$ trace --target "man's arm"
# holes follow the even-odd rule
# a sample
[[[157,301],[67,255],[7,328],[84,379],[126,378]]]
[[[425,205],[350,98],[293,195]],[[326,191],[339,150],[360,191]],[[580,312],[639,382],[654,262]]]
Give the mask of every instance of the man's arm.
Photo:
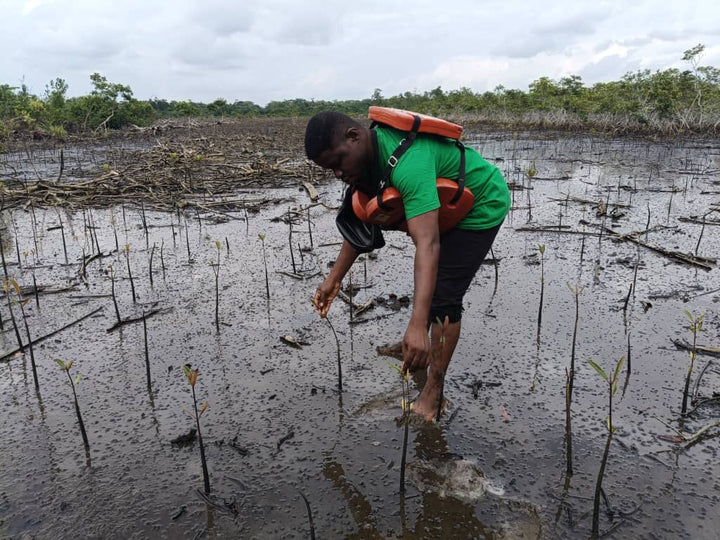
[[[358,254],[346,240],[344,240],[336,261],[327,277],[315,292],[314,303],[316,310],[322,318],[326,316],[334,299],[339,292],[341,283],[344,277],[349,270],[356,259]]]
[[[440,248],[440,243],[438,225],[438,210],[433,210],[410,219],[407,223],[409,234],[412,238],[415,245],[414,274],[414,292],[413,311],[403,341],[403,371],[422,369],[429,364],[430,342],[427,329],[430,312],[431,302],[435,287]]]

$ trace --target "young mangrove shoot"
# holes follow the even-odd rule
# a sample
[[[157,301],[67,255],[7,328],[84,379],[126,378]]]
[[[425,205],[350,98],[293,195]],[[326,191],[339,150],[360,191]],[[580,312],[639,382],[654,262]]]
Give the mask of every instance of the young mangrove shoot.
[[[338,377],[338,390],[341,394],[343,390],[342,381],[342,373],[341,358],[340,343],[336,332],[329,318],[325,315],[324,317],[332,331],[336,344],[337,355]]]
[[[602,483],[605,469],[613,434],[617,431],[613,426],[612,413],[613,396],[617,393],[619,375],[625,360],[624,356],[617,362],[612,376],[608,376],[600,366],[591,360],[587,361],[605,381],[608,389],[608,416],[606,420],[606,424],[608,432],[606,443],[599,470],[596,484],[593,507],[593,512],[591,538],[595,539],[599,537],[599,521],[600,499],[602,491]]]
[[[210,484],[208,471],[200,425],[200,419],[210,405],[206,400],[200,411],[198,411],[195,387],[198,376],[198,368],[193,370],[188,363],[183,366],[183,372],[191,388],[192,392],[194,418],[196,422],[196,426],[200,451],[205,493],[210,493]]]
[[[22,343],[14,316],[11,307],[9,290],[11,285],[17,296],[17,302],[21,309],[22,316],[29,348],[30,352],[31,364],[36,391],[39,392],[39,383],[34,355],[33,345],[25,311],[24,310],[24,305],[30,300],[22,298],[20,286],[18,284],[15,279],[11,278],[5,281],[4,286],[5,293],[8,300],[8,306],[10,310],[11,316],[19,346],[22,351],[23,347]]]
[[[399,490],[401,497],[404,497],[405,489],[405,478],[406,460],[408,436],[409,427],[410,405],[410,395],[409,372],[403,372],[400,365],[393,363],[389,363],[390,367],[396,370],[399,374],[401,378],[402,388],[402,399],[401,403],[402,409],[402,419],[404,426],[404,433],[402,453],[401,457],[400,476],[400,486]]]
[[[76,391],[76,387],[82,379],[81,375],[79,374],[73,379],[70,373],[70,370],[75,360],[71,360],[66,363],[60,359],[55,360],[60,367],[67,375],[72,391],[74,402],[74,406],[83,441],[84,446],[89,463],[89,454],[90,448],[84,422],[81,413]]]
[[[573,474],[572,445],[571,410],[573,389],[574,385],[575,365],[577,335],[579,316],[579,295],[583,292],[582,288],[576,285],[574,288],[568,284],[568,288],[574,296],[575,300],[575,316],[573,333],[571,350],[570,367],[566,371],[566,386],[565,390],[566,404],[566,472],[569,476]]]
[[[211,261],[210,265],[212,268],[215,278],[215,323],[218,333],[220,329],[219,318],[219,278],[220,266],[221,244],[220,240],[216,240],[215,244],[217,255],[216,261]]]
[[[137,302],[134,284],[133,278],[131,270],[130,259],[130,245],[125,243],[125,252],[128,274],[130,282],[133,301],[135,303]]]
[[[690,362],[687,373],[684,388],[682,403],[681,414],[685,416],[687,409],[687,402],[691,376],[693,371],[694,363],[697,356],[697,335],[702,329],[705,315],[703,314],[696,317],[686,309],[685,313],[691,322],[688,328],[693,333],[693,342],[690,351]]]
[[[258,234],[258,238],[260,239],[262,246],[262,251],[265,274],[266,294],[268,302],[270,298],[269,283],[268,272],[266,259],[265,244],[264,245],[265,235],[263,234]]]
[[[539,348],[540,342],[540,336],[542,316],[543,303],[544,295],[544,261],[545,245],[541,243],[538,247],[541,257],[541,278],[540,283],[541,287],[540,292],[540,298],[538,314],[537,332],[537,336],[536,341]]]

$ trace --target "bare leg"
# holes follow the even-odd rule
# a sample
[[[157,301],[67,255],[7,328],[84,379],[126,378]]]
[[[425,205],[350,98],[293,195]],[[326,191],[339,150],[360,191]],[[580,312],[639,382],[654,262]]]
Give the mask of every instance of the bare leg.
[[[447,325],[444,332],[445,340],[444,344],[440,340],[442,333],[439,324],[431,324],[431,341],[432,345],[431,362],[429,368],[427,381],[420,395],[414,403],[412,409],[414,413],[428,420],[434,419],[438,411],[444,383],[444,378],[454,351],[459,340],[461,325],[461,321]]]

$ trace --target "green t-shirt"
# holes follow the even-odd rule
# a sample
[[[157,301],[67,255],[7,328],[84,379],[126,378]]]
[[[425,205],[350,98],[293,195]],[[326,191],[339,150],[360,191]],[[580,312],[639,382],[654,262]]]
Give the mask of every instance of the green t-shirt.
[[[418,134],[416,140],[399,160],[392,173],[390,184],[401,193],[407,220],[440,207],[436,186],[436,178],[457,179],[460,165],[460,153],[453,140],[431,135]],[[474,206],[458,224],[457,228],[475,230],[491,228],[501,223],[509,211],[511,200],[507,184],[498,168],[481,157],[477,151],[466,146],[465,150],[466,168],[465,186],[473,193],[475,200]],[[376,170],[382,173],[387,166],[388,159],[406,135],[405,132],[379,125],[375,130],[377,134],[379,161]]]

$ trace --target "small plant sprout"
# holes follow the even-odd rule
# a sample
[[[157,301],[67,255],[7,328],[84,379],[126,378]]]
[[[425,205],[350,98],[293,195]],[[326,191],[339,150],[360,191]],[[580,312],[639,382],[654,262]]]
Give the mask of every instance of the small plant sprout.
[[[200,411],[198,411],[195,387],[198,376],[198,368],[193,370],[188,363],[183,366],[183,372],[191,388],[192,392],[194,416],[196,423],[201,459],[205,494],[210,493],[210,484],[208,471],[203,442],[200,425],[200,419],[209,407],[207,400],[203,405]]]
[[[219,280],[220,264],[221,248],[222,244],[219,240],[215,240],[215,244],[217,255],[216,261],[211,261],[210,265],[212,268],[215,278],[215,323],[218,333],[220,329],[219,316]]]
[[[89,455],[90,447],[85,427],[81,413],[76,391],[76,387],[80,382],[82,377],[78,373],[75,378],[71,377],[70,370],[73,365],[74,361],[73,359],[66,363],[60,359],[56,359],[56,361],[59,366],[67,375],[72,391],[75,410],[83,441],[84,446],[89,464]]]
[[[575,317],[571,351],[570,366],[566,371],[566,434],[566,474],[573,475],[572,454],[572,443],[571,412],[572,398],[574,382],[577,335],[579,316],[579,295],[583,293],[583,288],[576,286],[574,288],[568,284],[568,288],[575,298]]]
[[[39,391],[39,383],[30,332],[29,327],[24,309],[24,306],[30,299],[23,299],[20,287],[14,279],[10,278],[4,282],[4,288],[6,296],[8,300],[8,304],[18,343],[20,350],[24,349],[15,318],[12,310],[9,291],[11,285],[17,296],[17,302],[21,309],[22,316],[28,342],[28,347],[30,351],[31,364],[36,391]]]
[[[690,351],[690,362],[687,373],[684,388],[681,412],[682,415],[685,415],[687,411],[687,404],[690,381],[694,365],[697,355],[697,335],[702,329],[705,315],[703,314],[696,317],[689,311],[685,310],[685,313],[691,322],[688,328],[693,333],[693,342]]]
[[[611,377],[607,375],[603,369],[597,364],[591,360],[587,361],[599,375],[604,379],[608,386],[608,416],[606,420],[606,424],[608,432],[606,443],[599,470],[597,479],[594,499],[591,538],[598,538],[599,534],[599,521],[600,499],[602,491],[602,482],[613,434],[616,430],[613,425],[612,418],[612,411],[613,397],[617,392],[619,375],[625,360],[624,355],[617,363],[614,371]]]
[[[9,289],[11,284],[17,285],[13,278],[9,278],[11,279],[3,281],[3,285],[10,315],[17,341],[19,350],[22,351],[24,350],[24,346],[21,339],[16,319],[15,318],[9,293]]]
[[[410,404],[410,393],[409,372],[403,373],[401,365],[393,363],[389,363],[390,367],[398,372],[401,378],[402,386],[402,399],[401,403],[402,409],[402,420],[404,424],[404,435],[400,471],[400,487],[399,491],[402,497],[405,492],[405,479],[406,457],[409,426]]]
[[[113,266],[112,264],[108,264],[108,271],[111,281],[111,294],[118,324],[122,322],[118,306],[115,289],[115,278]]]
[[[153,243],[153,245],[150,252],[149,259],[149,278],[151,290],[154,286],[153,279],[153,260],[156,247],[156,243]]]
[[[536,340],[539,348],[540,342],[540,332],[541,328],[542,314],[544,294],[544,285],[545,281],[544,274],[544,260],[545,246],[546,245],[542,244],[537,247],[541,256],[541,278],[540,282],[541,286],[540,293],[540,298],[538,314],[537,332],[537,336]]]
[[[264,245],[265,235],[263,234],[258,234],[258,238],[260,239],[262,246],[262,251],[265,274],[266,294],[268,302],[270,298],[269,283],[268,272],[266,259],[265,244]]]
[[[133,278],[131,270],[130,259],[130,245],[126,243],[124,248],[125,252],[128,274],[130,282],[133,301],[135,303],[137,302],[134,284]]]
[[[329,318],[325,314],[325,318],[333,334],[336,344],[337,355],[338,377],[338,390],[341,394],[343,390],[342,381],[342,373],[341,358],[340,343],[336,332]]]

